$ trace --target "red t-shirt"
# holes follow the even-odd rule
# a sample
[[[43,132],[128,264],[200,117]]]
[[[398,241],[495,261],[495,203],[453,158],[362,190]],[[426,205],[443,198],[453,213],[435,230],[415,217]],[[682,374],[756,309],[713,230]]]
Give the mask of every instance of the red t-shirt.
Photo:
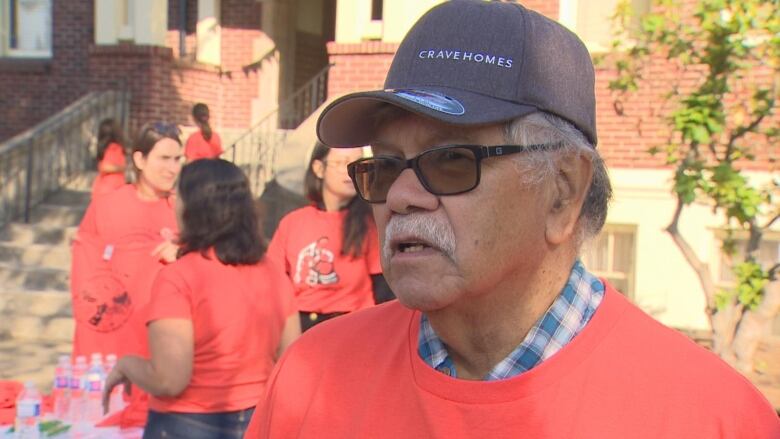
[[[100,172],[93,183],[92,192],[93,196],[99,194],[110,192],[124,185],[125,181],[124,171],[114,173],[106,173]],[[124,169],[126,165],[126,161],[125,152],[121,145],[114,143],[110,143],[107,147],[103,157],[98,166],[98,170],[103,165],[112,165],[120,167]]]
[[[215,158],[220,156],[223,152],[221,144],[221,140],[218,134],[214,132],[209,140],[205,139],[202,132],[199,130],[189,136],[185,145],[184,154],[188,162],[204,158]]]
[[[506,438],[510,437],[551,438],[647,439],[672,438],[768,439],[780,437],[780,421],[769,403],[750,382],[713,354],[650,318],[608,285],[605,298],[585,329],[560,351],[531,370],[510,379],[486,382],[457,379],[434,370],[421,359],[417,351],[420,313],[406,309],[396,301],[323,323],[308,331],[285,352],[269,382],[264,404],[259,404],[245,438]]]
[[[139,198],[135,185],[126,185],[110,193],[99,195],[93,198],[79,227],[72,249],[71,288],[75,325],[73,355],[88,355],[94,352],[102,353],[146,355],[147,349],[145,325],[146,321],[145,313],[149,301],[151,284],[162,263],[150,254],[157,245],[178,232],[172,200],[145,201]]]
[[[163,319],[186,319],[192,321],[194,330],[194,352],[192,377],[185,391],[175,398],[150,398],[150,409],[162,412],[212,413],[241,410],[255,406],[274,365],[277,350],[287,317],[296,312],[291,282],[274,263],[266,258],[256,265],[246,266],[234,266],[222,264],[211,251],[208,259],[196,251],[188,254],[160,271],[153,285],[148,322]]]
[[[291,212],[282,219],[269,246],[268,255],[282,265],[295,286],[297,305],[301,311],[322,313],[349,312],[369,307],[374,304],[370,275],[382,272],[379,257],[379,246],[376,228],[373,221],[368,218],[369,226],[364,239],[362,256],[357,258],[341,254],[343,236],[342,229],[346,211],[330,212],[318,209],[314,206],[307,206]]]

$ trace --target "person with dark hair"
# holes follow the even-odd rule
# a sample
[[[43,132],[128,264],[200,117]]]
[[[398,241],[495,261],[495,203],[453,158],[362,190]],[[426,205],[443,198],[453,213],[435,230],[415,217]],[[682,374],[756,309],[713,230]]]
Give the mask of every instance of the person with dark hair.
[[[98,128],[97,149],[97,155],[96,153],[98,175],[95,179],[92,188],[92,194],[95,195],[113,191],[125,184],[126,153],[124,145],[124,141],[121,126],[113,119],[109,118],[101,121]]]
[[[305,195],[312,204],[295,210],[282,218],[269,246],[269,256],[279,261],[295,285],[297,302],[300,310],[301,326],[304,332],[316,324],[343,314],[372,306],[378,301],[385,301],[392,297],[381,274],[376,230],[367,204],[356,196],[355,189],[346,171],[347,164],[362,157],[360,150],[332,150],[318,142],[313,151],[304,178]]]
[[[202,159],[186,165],[180,175],[176,203],[177,217],[180,231],[178,260],[162,269],[154,281],[147,319],[149,359],[135,355],[123,356],[107,377],[103,404],[107,408],[112,389],[119,384],[135,385],[152,395],[144,437],[241,438],[278,356],[300,333],[291,282],[273,262],[264,257],[266,247],[262,237],[248,180],[242,171],[232,163],[219,159]]]
[[[214,132],[209,122],[210,116],[209,109],[207,105],[203,103],[196,103],[192,109],[192,116],[199,130],[190,135],[185,144],[185,148],[184,152],[187,162],[191,162],[203,158],[217,158],[223,153],[220,136]]]
[[[96,353],[121,355],[128,354],[143,355],[147,354],[145,310],[149,302],[151,283],[162,265],[175,261],[178,250],[175,240],[178,230],[174,208],[173,190],[181,168],[182,149],[177,126],[159,122],[142,126],[132,149],[132,158],[136,173],[135,183],[125,185],[111,192],[94,196],[80,224],[72,246],[71,287],[75,331],[73,345],[73,356]],[[144,399],[134,394],[134,399],[144,408]]]
[[[609,176],[597,146],[595,68],[585,44],[565,26],[514,1],[453,0],[440,3],[421,16],[398,46],[382,89],[348,94],[330,103],[318,117],[317,134],[322,143],[335,148],[355,148],[370,144],[373,155],[351,163],[348,170],[360,196],[370,203],[382,246],[381,266],[398,300],[345,316],[304,334],[279,361],[246,438],[596,438],[600,439],[651,438],[780,438],[780,421],[768,401],[751,383],[714,354],[653,319],[607,282],[590,272],[579,258],[583,242],[597,235],[605,222],[612,191]]]

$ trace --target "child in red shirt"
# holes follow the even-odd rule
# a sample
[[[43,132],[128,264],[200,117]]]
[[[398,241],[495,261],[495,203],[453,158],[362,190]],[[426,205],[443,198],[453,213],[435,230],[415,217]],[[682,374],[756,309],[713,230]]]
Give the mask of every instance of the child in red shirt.
[[[201,103],[197,103],[192,110],[192,116],[199,129],[188,137],[185,146],[185,156],[188,163],[203,158],[218,158],[223,152],[219,135],[213,131],[209,123],[210,115],[208,105]]]
[[[93,183],[92,194],[96,195],[113,191],[125,184],[125,175],[126,161],[123,137],[119,124],[113,119],[104,119],[99,126],[97,147],[98,175]]]
[[[359,150],[330,149],[318,143],[313,151],[304,181],[307,197],[314,204],[293,211],[282,219],[269,247],[269,255],[280,263],[294,283],[303,331],[318,323],[342,314],[369,307],[394,297],[384,281],[379,260],[379,246],[375,225],[369,214],[369,207],[357,197],[354,187],[346,171],[346,164],[362,157]]]
[[[153,285],[151,303],[147,317],[150,359],[132,355],[122,357],[107,379],[104,401],[108,401],[112,388],[121,383],[132,383],[151,394],[149,418],[145,428],[145,437],[241,437],[278,356],[300,332],[291,283],[274,262],[264,257],[265,245],[262,239],[247,178],[237,166],[220,159],[205,159],[191,163],[182,170],[176,206],[180,229],[181,258],[160,271]]]

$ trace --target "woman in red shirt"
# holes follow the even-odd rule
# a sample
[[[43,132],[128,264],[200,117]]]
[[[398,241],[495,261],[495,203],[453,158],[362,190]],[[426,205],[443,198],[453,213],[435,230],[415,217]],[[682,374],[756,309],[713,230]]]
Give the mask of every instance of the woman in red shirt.
[[[209,123],[210,114],[208,106],[203,103],[197,103],[192,110],[192,116],[199,129],[188,137],[185,146],[185,156],[188,163],[203,158],[217,158],[223,153],[220,136],[213,131]]]
[[[269,255],[280,263],[295,285],[296,297],[300,312],[301,326],[304,331],[325,320],[394,298],[381,274],[378,237],[369,206],[358,197],[353,184],[347,173],[346,165],[362,156],[360,149],[331,149],[319,143],[314,148],[304,180],[306,196],[313,204],[290,212],[281,220],[269,247]]]
[[[146,346],[144,310],[149,300],[149,291],[153,278],[163,263],[175,260],[178,248],[174,242],[177,228],[173,206],[172,192],[181,167],[181,146],[176,125],[157,123],[143,126],[133,149],[132,157],[136,170],[136,183],[124,185],[110,193],[94,196],[80,224],[72,249],[71,287],[75,329],[73,355],[145,353]]]
[[[93,196],[99,194],[110,192],[124,185],[125,183],[125,175],[126,161],[123,136],[121,128],[117,122],[113,119],[105,119],[99,124],[97,146],[98,175],[93,183],[92,192]]]
[[[181,173],[176,204],[177,216],[181,232],[179,259],[161,270],[154,283],[147,327],[151,358],[127,356],[120,359],[107,378],[103,403],[107,405],[112,388],[120,383],[135,384],[152,395],[144,437],[241,438],[278,356],[300,333],[291,282],[273,262],[264,257],[265,251],[248,179],[238,167],[222,159],[204,159],[186,165]]]

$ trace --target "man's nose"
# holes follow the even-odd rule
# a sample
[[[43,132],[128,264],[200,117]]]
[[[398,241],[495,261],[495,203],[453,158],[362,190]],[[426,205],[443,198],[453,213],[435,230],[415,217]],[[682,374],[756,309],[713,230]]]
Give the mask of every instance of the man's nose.
[[[387,206],[393,211],[399,213],[407,213],[417,210],[434,210],[438,207],[439,201],[438,197],[427,191],[418,177],[412,168],[408,168],[403,170],[389,188],[386,199]]]

